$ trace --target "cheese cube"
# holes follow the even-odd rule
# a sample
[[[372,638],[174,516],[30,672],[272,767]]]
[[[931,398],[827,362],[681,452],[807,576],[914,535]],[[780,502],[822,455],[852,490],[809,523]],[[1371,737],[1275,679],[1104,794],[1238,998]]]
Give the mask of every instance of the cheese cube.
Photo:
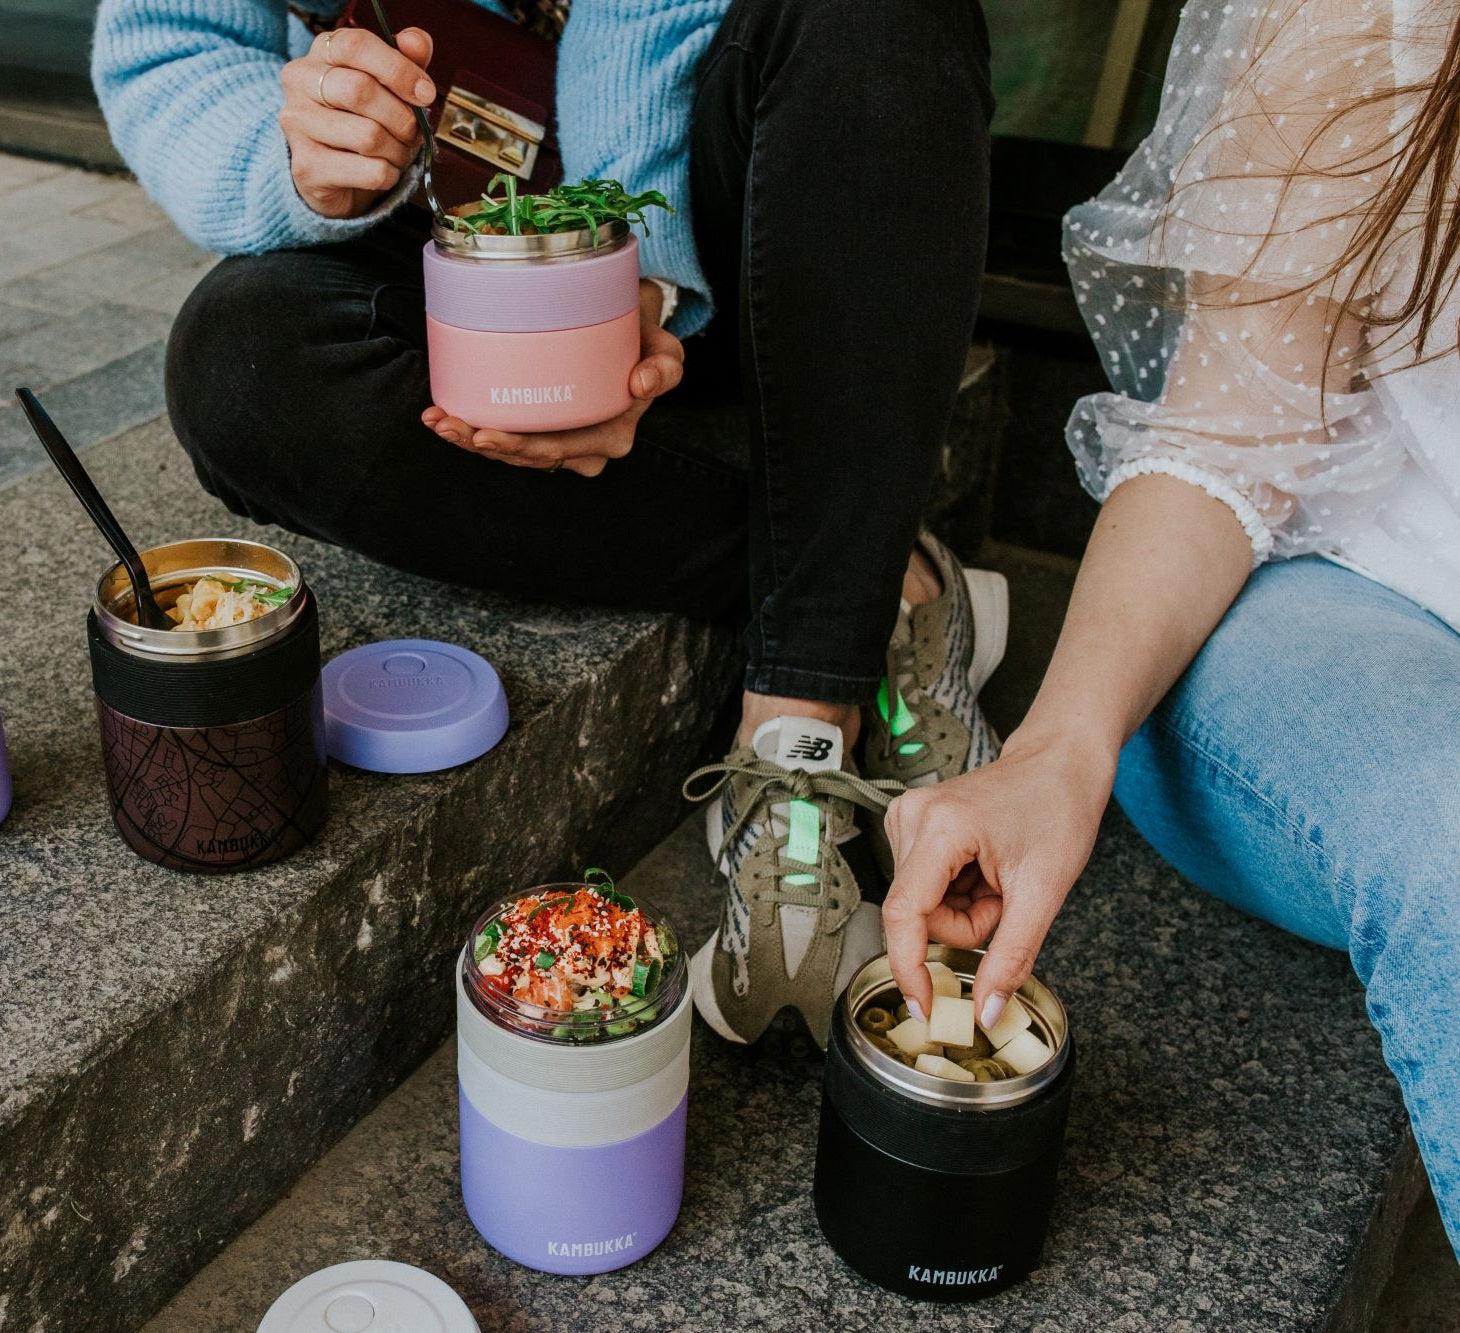
[[[933,1053],[940,1051],[929,1039],[927,1023],[913,1018],[909,1018],[890,1030],[887,1034],[888,1038],[903,1052],[910,1055],[919,1055],[926,1052]]]
[[[975,1076],[949,1060],[935,1055],[921,1054],[916,1059],[915,1066],[917,1070],[937,1077],[966,1082],[977,1082]]]
[[[974,1045],[976,1038],[976,1021],[974,1003],[971,999],[955,998],[936,994],[928,1024],[928,1037],[930,1041],[943,1045],[970,1047]]]
[[[998,1021],[990,1028],[979,1025],[987,1035],[992,1045],[996,1051],[1030,1026],[1032,1017],[1016,996],[1010,996],[1005,1008]]]
[[[962,995],[962,984],[960,978],[944,964],[937,962],[928,962],[927,966],[932,978],[934,996],[945,995],[957,998]]]
[[[1020,1074],[1029,1073],[1043,1065],[1050,1055],[1049,1049],[1033,1032],[1025,1030],[1020,1032],[997,1050],[997,1059],[1009,1065]]]

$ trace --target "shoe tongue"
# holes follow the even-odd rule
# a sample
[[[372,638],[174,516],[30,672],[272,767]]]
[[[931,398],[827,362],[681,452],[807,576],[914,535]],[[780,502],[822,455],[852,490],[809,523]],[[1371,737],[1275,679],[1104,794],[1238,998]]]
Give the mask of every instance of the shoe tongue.
[[[753,734],[752,747],[759,758],[773,762],[784,768],[816,772],[839,769],[842,762],[843,747],[841,729],[835,725],[819,719],[790,716],[782,716],[766,722]]]
[[[895,622],[891,638],[891,643],[896,646],[904,646],[910,644],[912,640],[912,623],[914,607],[904,598],[900,603],[899,614]]]

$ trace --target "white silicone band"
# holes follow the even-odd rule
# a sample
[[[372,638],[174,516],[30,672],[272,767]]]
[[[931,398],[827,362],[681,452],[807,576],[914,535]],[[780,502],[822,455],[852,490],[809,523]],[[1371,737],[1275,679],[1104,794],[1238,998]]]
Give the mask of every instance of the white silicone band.
[[[1253,569],[1268,560],[1273,550],[1273,537],[1261,515],[1248,497],[1218,473],[1205,470],[1182,459],[1165,456],[1148,456],[1127,461],[1113,470],[1107,478],[1102,500],[1107,499],[1119,485],[1137,476],[1156,474],[1168,475],[1196,486],[1231,509],[1241,525],[1253,548]]]

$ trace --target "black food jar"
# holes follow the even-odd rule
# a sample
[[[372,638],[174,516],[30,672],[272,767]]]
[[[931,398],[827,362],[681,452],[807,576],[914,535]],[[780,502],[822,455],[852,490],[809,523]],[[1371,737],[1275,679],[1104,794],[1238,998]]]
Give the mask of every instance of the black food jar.
[[[155,596],[165,611],[202,576],[267,588],[272,609],[244,622],[206,630],[151,630],[138,626],[126,570],[116,564],[102,576],[88,621],[88,639],[111,811],[120,834],[141,857],[170,868],[214,874],[271,863],[299,849],[319,831],[327,817],[327,773],[316,603],[293,559],[264,544],[230,539],[200,539],[158,547],[141,553]]]
[[[856,1019],[872,1003],[891,1010],[902,1001],[884,954],[857,972],[837,1003],[828,1051],[813,1191],[817,1221],[830,1244],[849,1265],[881,1287],[913,1297],[938,1301],[968,1301],[991,1295],[1027,1275],[1038,1264],[1052,1207],[1074,1069],[1074,1053],[1065,1010],[1053,992],[1033,977],[1017,993],[1031,1020],[1029,1031],[1050,1049],[1050,1057],[1029,1073],[985,1082],[962,1082],[919,1071],[879,1047]],[[983,952],[931,945],[927,959],[944,964],[961,979],[966,995]]]

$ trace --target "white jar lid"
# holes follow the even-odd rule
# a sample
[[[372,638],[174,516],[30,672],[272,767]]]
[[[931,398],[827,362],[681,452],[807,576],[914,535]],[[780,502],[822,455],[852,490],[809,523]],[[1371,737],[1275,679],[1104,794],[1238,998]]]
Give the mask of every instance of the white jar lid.
[[[256,1333],[481,1333],[478,1325],[464,1302],[445,1282],[423,1269],[393,1261],[365,1260],[335,1265],[306,1276],[283,1293],[267,1311]]]

